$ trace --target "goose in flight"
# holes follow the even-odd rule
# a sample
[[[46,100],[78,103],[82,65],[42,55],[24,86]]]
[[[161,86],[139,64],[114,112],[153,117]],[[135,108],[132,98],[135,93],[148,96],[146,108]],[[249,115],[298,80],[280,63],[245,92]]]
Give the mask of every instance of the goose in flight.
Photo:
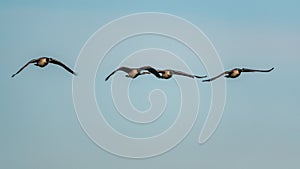
[[[241,76],[239,75],[243,72],[269,72],[273,70],[274,68],[273,66],[273,68],[266,70],[257,70],[253,69],[241,68],[237,68],[227,71],[226,71],[215,77],[208,79],[202,81],[205,82],[209,82],[214,80],[224,75],[225,75],[226,78],[235,78],[239,76]]]
[[[105,79],[106,82],[110,77],[111,76],[118,71],[122,71],[127,73],[126,77],[133,78],[133,79],[140,75],[148,74],[152,73],[153,74],[157,77],[159,78],[161,77],[160,75],[153,67],[149,66],[145,66],[138,68],[131,68],[122,66],[115,70],[109,75],[108,75]],[[144,71],[145,71],[146,69],[146,72],[141,72]]]
[[[74,75],[76,75],[76,73],[64,64],[61,62],[52,58],[45,57],[41,57],[37,59],[33,59],[27,63],[14,74],[10,77],[13,77],[19,73],[26,67],[30,64],[35,63],[34,65],[36,66],[43,67],[47,66],[49,62],[50,63],[55,64],[60,66],[64,68],[66,70]]]
[[[201,76],[193,75],[180,71],[178,71],[170,69],[165,69],[167,70],[155,70],[162,75],[158,76],[155,77],[166,79],[169,79],[170,78],[174,75],[179,75],[188,77],[193,78],[204,78],[208,76]]]

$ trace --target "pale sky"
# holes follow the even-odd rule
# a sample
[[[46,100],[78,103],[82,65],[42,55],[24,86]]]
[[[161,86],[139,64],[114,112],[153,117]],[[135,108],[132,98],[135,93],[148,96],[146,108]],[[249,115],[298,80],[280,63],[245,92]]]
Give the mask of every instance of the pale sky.
[[[300,83],[298,65],[300,61],[300,31],[299,12],[300,2],[295,0],[279,1],[258,1],[244,2],[231,0],[222,2],[186,1],[182,2],[168,1],[97,1],[21,1],[0,2],[0,37],[1,51],[0,64],[1,90],[0,133],[1,137],[0,154],[0,168],[50,168],[132,168],[195,168],[266,169],[299,168],[300,146],[300,118],[298,105],[300,94],[299,88]],[[43,69],[30,65],[14,78],[9,77],[28,61],[42,55],[51,56],[62,61],[67,65],[74,69],[79,52],[89,37],[101,27],[117,18],[137,12],[162,12],[178,16],[187,20],[202,30],[216,48],[225,70],[240,67],[264,69],[275,67],[274,71],[267,74],[242,74],[238,79],[227,79],[227,92],[225,109],[221,122],[213,136],[203,145],[198,145],[198,137],[204,122],[210,102],[210,85],[197,81],[201,97],[201,108],[194,126],[185,139],[173,149],[159,156],[138,160],[119,157],[100,148],[87,136],[81,127],[73,104],[72,91],[72,75],[60,68],[51,64]],[[157,124],[153,123],[145,126],[128,122],[119,116],[113,106],[110,91],[112,81],[104,82],[104,78],[119,65],[122,60],[136,50],[155,47],[169,50],[182,56],[192,53],[169,38],[146,35],[124,41],[107,55],[97,73],[95,83],[96,98],[105,101],[100,103],[105,111],[113,113],[104,115],[116,130],[126,135],[144,137],[159,133],[168,127],[177,116],[171,113],[176,111],[179,94],[174,80],[162,81],[149,76],[135,79],[130,89],[131,102],[139,109],[144,110],[149,109],[148,91],[157,86],[165,91],[169,103],[166,107],[164,116]],[[206,74],[204,66],[192,59],[185,60],[195,74]],[[129,81],[121,72],[115,75],[125,82]]]

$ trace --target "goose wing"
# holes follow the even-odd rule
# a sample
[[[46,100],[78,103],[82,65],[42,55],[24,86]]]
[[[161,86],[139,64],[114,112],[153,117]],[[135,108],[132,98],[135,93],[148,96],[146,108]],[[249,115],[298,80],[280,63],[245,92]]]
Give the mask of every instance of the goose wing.
[[[161,76],[158,71],[154,68],[150,66],[142,66],[144,67],[140,67],[139,70],[146,70],[154,75],[159,78],[161,78]],[[149,74],[145,72],[145,73],[142,74]]]
[[[272,68],[267,70],[263,70],[251,69],[243,68],[241,69],[243,73],[244,72],[269,72],[273,70],[274,68],[275,67]]]
[[[33,59],[28,62],[14,74],[10,77],[13,77],[19,73],[26,67],[30,64],[32,63],[36,63],[39,59]]]
[[[133,68],[123,67],[119,67],[119,68],[115,70],[105,78],[105,81],[107,81],[110,77],[111,76],[118,71],[123,71],[127,73],[128,73],[133,70],[131,69]]]
[[[212,78],[201,81],[203,82],[209,82],[214,80],[224,75],[229,73],[229,71],[226,71]]]
[[[61,62],[57,60],[53,59],[50,59],[49,62],[60,66],[64,68],[66,70],[74,75],[76,75],[76,73],[71,69]]]
[[[207,76],[198,76],[186,73],[181,71],[171,70],[173,74],[178,75],[184,76],[192,78],[203,78]]]

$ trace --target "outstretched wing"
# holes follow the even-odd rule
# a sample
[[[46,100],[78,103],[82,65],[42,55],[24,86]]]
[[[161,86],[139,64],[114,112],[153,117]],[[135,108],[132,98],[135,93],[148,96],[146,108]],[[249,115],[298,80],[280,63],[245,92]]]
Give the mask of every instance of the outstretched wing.
[[[180,75],[192,78],[202,78],[207,76],[198,76],[190,74],[180,71],[170,70],[173,74]]]
[[[158,70],[160,69],[156,70],[158,73],[163,73],[167,70]]]
[[[39,59],[34,59],[32,60],[27,63],[14,74],[10,77],[13,77],[19,73],[26,67],[30,64],[32,63],[36,63]]]
[[[141,70],[146,70],[154,75],[159,78],[161,78],[161,76],[157,70],[150,66],[145,66],[138,68]],[[146,72],[143,72],[145,73],[141,73],[144,74],[150,74]]]
[[[226,71],[222,73],[217,76],[214,77],[209,79],[204,80],[201,82],[209,82],[214,80],[224,75],[229,73],[230,72]]]
[[[273,66],[273,68],[266,70],[259,70],[251,69],[243,68],[241,69],[243,73],[244,72],[269,72],[273,70],[274,68]]]
[[[74,75],[76,75],[76,73],[71,69],[61,62],[57,60],[53,59],[50,59],[49,62],[55,64],[56,64],[62,67],[66,70]]]
[[[114,71],[109,75],[105,78],[105,81],[107,81],[110,77],[111,76],[118,71],[123,71],[127,73],[128,73],[133,69],[126,67],[121,67],[119,68]]]

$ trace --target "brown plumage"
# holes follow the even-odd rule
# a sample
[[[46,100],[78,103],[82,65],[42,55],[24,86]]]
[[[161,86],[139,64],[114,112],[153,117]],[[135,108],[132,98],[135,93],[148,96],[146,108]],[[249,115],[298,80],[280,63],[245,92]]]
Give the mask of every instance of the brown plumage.
[[[107,81],[110,77],[111,76],[118,71],[122,71],[127,73],[126,77],[133,78],[133,79],[140,75],[149,74],[151,73],[155,75],[155,76],[160,78],[161,77],[160,75],[153,67],[149,66],[145,66],[138,68],[132,68],[121,66],[123,67],[120,67],[114,71],[109,75],[105,78],[105,81]],[[147,70],[146,71],[148,72],[141,72],[143,71]]]
[[[161,74],[161,77],[159,77],[165,79],[169,79],[174,75],[178,75],[185,76],[191,78],[204,78],[208,76],[199,76],[190,74],[180,71],[169,69],[165,69],[167,70],[157,70],[157,72]]]
[[[209,82],[214,80],[224,75],[225,75],[226,78],[236,78],[243,72],[269,72],[273,70],[274,68],[273,66],[273,68],[266,70],[257,70],[253,69],[241,68],[237,68],[227,71],[224,72],[220,74],[219,75],[209,79],[203,80],[203,82]]]
[[[52,58],[44,57],[39,57],[41,58],[31,60],[27,63],[14,74],[10,77],[13,77],[19,73],[26,67],[30,64],[35,63],[34,65],[36,66],[43,67],[47,66],[50,62],[51,63],[58,65],[62,67],[66,70],[74,75],[76,75],[76,73],[68,67],[61,62]]]

